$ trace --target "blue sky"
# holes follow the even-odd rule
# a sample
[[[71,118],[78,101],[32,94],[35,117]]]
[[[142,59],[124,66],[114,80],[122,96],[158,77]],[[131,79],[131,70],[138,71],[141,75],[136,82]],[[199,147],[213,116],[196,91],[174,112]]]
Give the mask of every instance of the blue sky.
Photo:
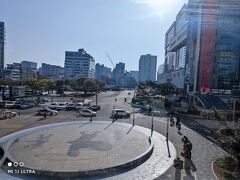
[[[174,20],[178,12],[187,0],[0,0],[0,21],[6,22],[6,36],[7,40],[6,45],[6,63],[19,62],[23,60],[34,61],[40,63],[44,62],[64,66],[65,50],[77,50],[82,47],[90,54],[95,57],[96,62],[102,63],[109,67],[113,68],[104,52],[108,52],[110,56],[115,64],[121,61],[125,63],[128,70],[137,70],[139,58],[141,54],[152,54],[158,56],[158,65],[162,63],[164,59],[164,39],[165,33]]]

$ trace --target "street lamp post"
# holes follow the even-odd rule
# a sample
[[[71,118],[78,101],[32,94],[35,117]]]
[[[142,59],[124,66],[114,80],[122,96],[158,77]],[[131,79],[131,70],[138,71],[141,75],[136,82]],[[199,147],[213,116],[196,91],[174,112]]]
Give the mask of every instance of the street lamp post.
[[[96,90],[96,107],[98,104],[98,90]]]
[[[234,105],[233,103],[233,129],[235,129],[235,113],[236,103],[236,99],[233,99],[234,103],[233,101]]]
[[[151,138],[153,134],[153,113],[152,111],[152,115],[151,128]]]
[[[134,112],[134,107],[133,109],[133,125],[132,123],[133,127],[135,125],[135,121]]]
[[[169,117],[167,117],[167,123],[166,136],[166,141],[168,141],[168,137],[169,125]]]

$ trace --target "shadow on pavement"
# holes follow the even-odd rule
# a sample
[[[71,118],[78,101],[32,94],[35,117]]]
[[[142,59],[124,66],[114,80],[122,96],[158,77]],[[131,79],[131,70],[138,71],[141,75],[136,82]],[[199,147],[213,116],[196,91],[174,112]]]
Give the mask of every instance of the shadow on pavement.
[[[168,157],[170,158],[171,157],[171,153],[170,152],[168,140],[166,140],[167,147],[168,153]]]
[[[78,127],[80,128],[90,123],[91,122],[88,122],[84,124]]]
[[[104,128],[105,131],[107,129],[114,123],[110,123],[109,125]]]
[[[181,171],[183,168],[183,162],[178,156],[177,159],[174,160],[175,175],[175,180],[181,180]]]
[[[131,130],[132,130],[134,126],[132,126],[126,134],[129,134]]]

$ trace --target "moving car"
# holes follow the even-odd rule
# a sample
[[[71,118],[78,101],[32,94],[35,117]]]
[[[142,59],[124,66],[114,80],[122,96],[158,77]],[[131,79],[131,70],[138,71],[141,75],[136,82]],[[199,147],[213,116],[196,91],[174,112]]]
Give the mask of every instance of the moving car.
[[[131,115],[130,112],[126,111],[122,109],[114,109],[111,114],[111,117],[110,118],[116,117],[121,119],[126,118],[124,119],[129,118],[130,118]]]
[[[39,115],[45,115],[46,112],[46,115],[57,115],[58,113],[58,111],[53,110],[49,108],[43,108],[45,109],[38,110],[37,113]]]
[[[97,111],[101,109],[101,106],[99,105],[93,105],[88,108],[89,109],[96,112]]]
[[[93,111],[89,109],[82,109],[80,112],[81,115],[85,117],[95,117],[96,116],[96,112]]]

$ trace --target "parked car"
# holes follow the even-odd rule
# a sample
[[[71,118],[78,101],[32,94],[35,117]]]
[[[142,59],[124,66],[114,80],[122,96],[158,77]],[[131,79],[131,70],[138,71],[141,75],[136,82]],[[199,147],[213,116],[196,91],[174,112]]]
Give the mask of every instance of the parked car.
[[[101,109],[101,106],[99,105],[93,105],[88,108],[89,109],[96,112],[97,111]]]
[[[39,115],[45,115],[46,112],[46,115],[57,115],[58,113],[58,111],[50,109],[51,108],[43,108],[45,109],[38,110],[37,113]]]
[[[78,102],[80,103],[77,103],[75,107],[77,111],[78,110],[79,110],[83,108],[83,102]]]
[[[59,103],[57,102],[53,103],[52,103],[48,106],[50,109],[54,109],[52,110],[56,109]]]
[[[65,110],[68,104],[67,102],[62,102],[64,103],[59,103],[56,108],[56,110],[62,111],[60,110]]]
[[[153,110],[152,106],[148,105],[143,105],[141,108],[142,112],[143,111],[151,112]]]
[[[89,109],[82,109],[80,112],[81,115],[87,117],[95,117],[96,116],[96,112],[93,111]]]
[[[110,118],[116,117],[120,119],[124,118],[127,119],[125,118],[130,118],[131,115],[130,112],[126,111],[122,109],[114,109],[111,114],[111,117]]]
[[[86,99],[85,99],[83,103],[83,106],[86,107],[90,107],[92,100]]]
[[[65,110],[69,111],[74,110],[76,110],[76,104],[72,103],[71,103],[67,105],[65,109]]]
[[[15,108],[15,103],[11,102],[9,102],[5,104],[5,108],[9,109],[14,108]]]
[[[141,108],[141,106],[139,102],[135,102],[137,103],[131,103],[131,107],[136,108]]]
[[[27,104],[22,104],[20,105],[20,109],[29,109],[34,107],[34,104],[30,103],[25,103]]]

